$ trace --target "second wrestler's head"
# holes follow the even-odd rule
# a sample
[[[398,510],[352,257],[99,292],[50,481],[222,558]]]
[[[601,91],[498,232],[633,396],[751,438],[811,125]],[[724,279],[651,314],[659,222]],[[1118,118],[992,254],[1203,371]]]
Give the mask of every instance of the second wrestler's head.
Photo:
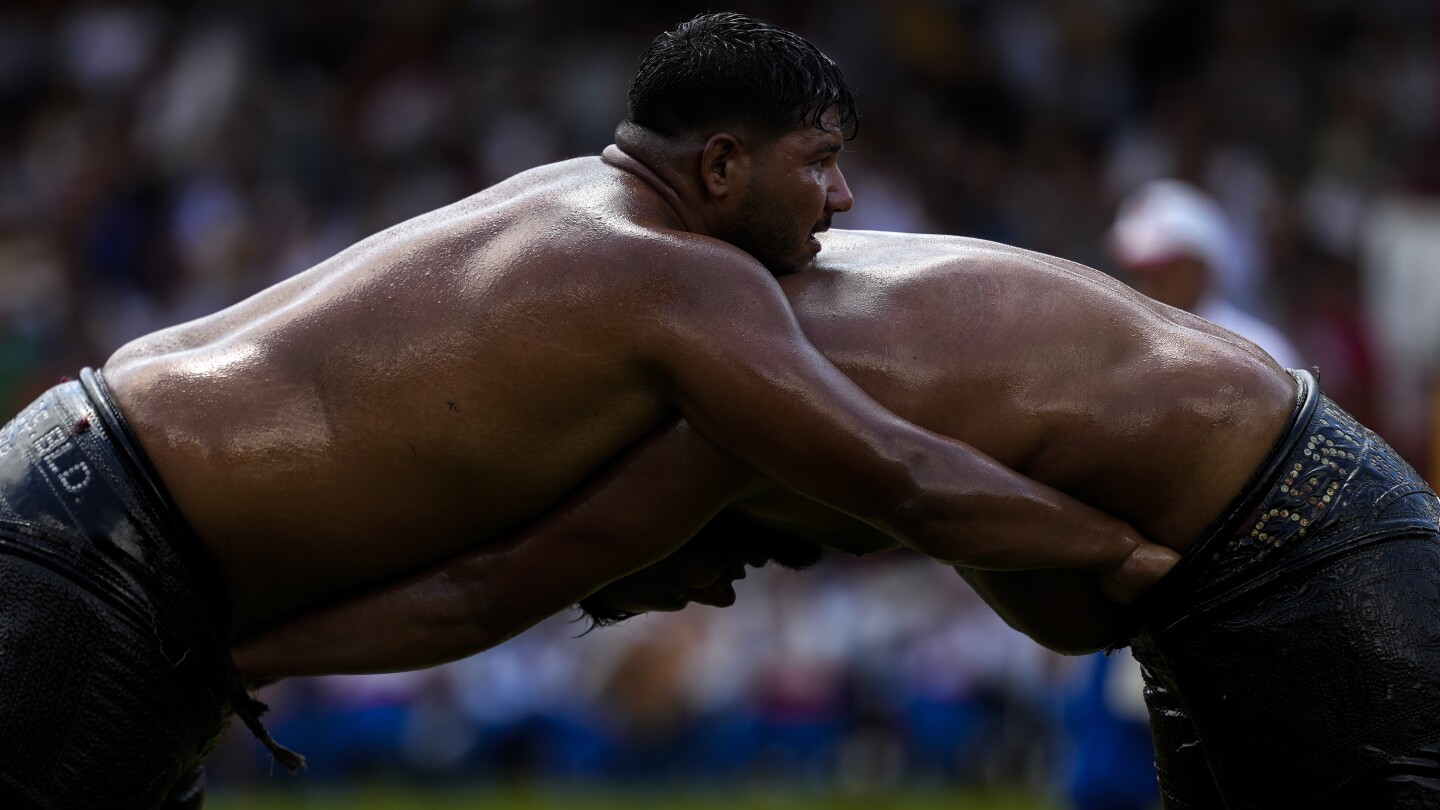
[[[671,555],[647,567],[612,582],[580,602],[579,606],[596,627],[612,624],[641,613],[675,611],[693,603],[728,608],[735,600],[734,581],[744,578],[746,566],[760,568],[772,562],[793,570],[804,570],[819,561],[825,552],[821,546],[785,533],[743,524],[738,527],[722,518]]]
[[[615,135],[623,149],[642,132],[688,148],[681,150],[682,171],[702,192],[706,232],[750,253],[778,275],[808,267],[821,246],[813,235],[828,228],[834,214],[848,210],[854,202],[837,162],[844,143],[855,136],[859,127],[852,93],[837,65],[803,37],[756,19],[732,12],[701,15],[662,34],[642,53],[640,67],[629,89],[628,116]]]

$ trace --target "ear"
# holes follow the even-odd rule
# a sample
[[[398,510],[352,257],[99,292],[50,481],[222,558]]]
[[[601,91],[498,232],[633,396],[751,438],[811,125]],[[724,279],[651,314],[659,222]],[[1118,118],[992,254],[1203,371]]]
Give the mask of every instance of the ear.
[[[711,197],[723,198],[736,192],[747,184],[750,167],[750,154],[738,137],[726,132],[721,132],[711,136],[703,146],[701,158],[701,179],[703,187]]]

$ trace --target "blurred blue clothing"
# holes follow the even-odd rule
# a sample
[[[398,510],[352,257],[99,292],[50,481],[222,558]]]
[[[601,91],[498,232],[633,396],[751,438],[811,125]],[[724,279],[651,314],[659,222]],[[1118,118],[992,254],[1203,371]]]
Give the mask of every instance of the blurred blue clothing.
[[[1065,782],[1066,797],[1075,810],[1149,810],[1159,805],[1159,795],[1154,766],[1154,749],[1144,709],[1137,664],[1127,648],[1111,655],[1095,654],[1089,658],[1090,670],[1082,688],[1068,708],[1069,729],[1072,736],[1073,752]]]

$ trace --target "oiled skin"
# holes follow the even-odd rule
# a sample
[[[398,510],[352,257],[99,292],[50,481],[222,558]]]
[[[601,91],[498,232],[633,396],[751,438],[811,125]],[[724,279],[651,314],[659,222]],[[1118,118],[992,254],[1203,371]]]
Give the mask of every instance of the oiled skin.
[[[825,235],[817,270],[781,280],[808,337],[849,376],[896,414],[941,434],[958,438],[1016,470],[1129,522],[1155,542],[1184,553],[1239,492],[1280,435],[1295,405],[1295,381],[1266,354],[1239,336],[1134,292],[1114,279],[1073,262],[984,241],[952,237],[836,231]],[[959,568],[960,572],[1008,622],[1054,650],[1082,653],[1112,644],[1130,619],[1096,590],[1089,576],[1065,571],[1006,572]],[[855,521],[771,484],[766,492],[737,505],[739,511],[842,551],[868,553],[895,547],[894,542]]]
[[[837,366],[894,413],[927,429],[962,440],[1003,464],[1132,524],[1153,541],[1183,554],[1232,500],[1277,440],[1295,406],[1296,384],[1266,353],[1231,332],[1145,297],[1104,274],[1062,259],[980,240],[943,236],[837,231],[826,234],[816,269],[780,280],[807,335]],[[687,504],[692,511],[710,511],[721,501],[740,514],[838,550],[861,555],[896,548],[898,543],[857,520],[776,485],[716,450],[683,424],[636,454],[592,499],[528,532],[537,538],[601,535],[633,514],[647,516],[629,528],[635,532],[688,531],[684,519],[655,520],[647,504]],[[1089,574],[1060,570],[1002,571],[964,564],[956,568],[1008,622],[1051,649],[1080,654],[1116,643],[1132,617],[1100,591]],[[479,557],[451,573],[491,568]],[[664,479],[665,469],[684,471],[680,483]],[[1034,540],[1017,532],[1010,541],[1018,546]]]
[[[825,247],[814,271],[785,277],[781,282],[808,337],[850,377],[899,416],[967,443],[1012,468],[1129,522],[1154,541],[1183,553],[1239,490],[1277,438],[1295,403],[1294,380],[1253,344],[1204,320],[1146,298],[1106,275],[1062,259],[984,241],[956,237],[833,231],[821,237]],[[843,536],[824,535],[796,521],[792,527],[838,548],[866,553],[881,548],[878,536],[847,548]],[[803,509],[803,500],[774,491],[773,523]],[[768,513],[757,497],[746,511]]]
[[[809,236],[851,203],[836,162],[842,139],[835,127],[804,126],[751,153],[712,137],[688,159],[643,162],[618,150],[534,169],[457,203],[387,230],[227,310],[138,339],[118,351],[103,368],[115,398],[182,513],[222,569],[237,632],[469,550],[484,549],[552,506],[605,463],[677,411],[718,444],[791,488],[842,508],[935,557],[967,557],[971,551],[957,531],[973,513],[1074,527],[1086,540],[1000,548],[1000,567],[1031,567],[1034,558],[1146,582],[1142,538],[1123,523],[1014,473],[970,448],[907,424],[877,405],[807,342],[772,274],[749,254],[704,233],[731,231],[748,196],[786,200],[770,213],[772,260],[805,268],[821,246]],[[543,616],[672,551],[685,537],[668,544],[615,547],[591,566],[545,577],[550,601],[534,609]]]
[[[533,516],[571,489],[607,457],[645,433],[674,407],[660,395],[665,381],[622,344],[655,337],[627,333],[626,311],[655,312],[668,268],[653,266],[665,240],[683,240],[675,215],[633,178],[591,157],[542,167],[369,238],[314,267],[226,310],[137,340],[118,351],[103,368],[109,386],[181,510],[227,574],[240,627],[284,613],[321,595],[420,565],[495,536]]]
[[[926,428],[957,438],[1029,476],[1130,522],[1159,543],[1182,553],[1238,493],[1282,432],[1296,401],[1295,381],[1256,346],[1214,325],[1146,298],[1101,273],[1064,260],[983,241],[941,236],[831,231],[815,268],[780,280],[808,337],[836,364],[888,408]],[[467,655],[493,646],[557,607],[552,594],[603,564],[619,547],[672,546],[727,508],[774,527],[856,554],[896,548],[894,539],[841,512],[794,493],[720,450],[683,421],[657,433],[587,484],[579,493],[497,549],[476,550],[291,620],[235,646],[236,665],[259,675],[411,669]],[[1088,572],[1060,570],[997,571],[981,555],[955,566],[1007,621],[1047,646],[1067,653],[1094,650],[1117,640],[1128,619]],[[981,512],[970,516],[976,531],[1009,548],[1084,538],[1053,526],[1029,526],[1010,518],[992,527]],[[723,606],[732,574],[716,581],[677,583],[672,610],[687,598]]]
[[[657,291],[615,272],[626,252],[618,240],[608,238],[603,263],[591,237],[607,223],[584,222],[584,207],[555,205],[566,193],[612,197],[590,208],[633,206],[636,195],[621,175],[591,158],[543,168],[367,239],[317,266],[217,314],[140,339],[119,350],[103,368],[109,386],[184,515],[221,564],[236,600],[237,625],[280,614],[325,593],[420,564],[502,531],[542,510],[586,475],[603,457],[639,437],[671,408],[668,403],[635,392],[656,387],[653,370],[633,365],[592,362],[585,352],[624,358],[604,344],[628,338],[598,329],[594,317],[578,315],[602,298],[605,307],[639,306]],[[663,223],[667,214],[654,205],[643,215]],[[542,234],[548,250],[535,249]]]

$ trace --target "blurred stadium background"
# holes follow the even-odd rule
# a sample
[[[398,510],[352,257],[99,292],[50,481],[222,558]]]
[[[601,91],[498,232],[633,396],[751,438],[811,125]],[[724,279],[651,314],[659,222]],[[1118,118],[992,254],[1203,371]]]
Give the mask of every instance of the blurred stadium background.
[[[799,31],[839,61],[857,90],[864,123],[843,164],[858,203],[837,227],[959,233],[1039,249],[1116,273],[1104,240],[1119,198],[1154,176],[1183,177],[1211,191],[1237,224],[1235,298],[1285,331],[1333,395],[1434,477],[1440,347],[1440,14],[1423,0],[888,0],[730,2],[729,6]],[[660,31],[714,4],[583,0],[466,0],[8,3],[0,7],[0,405],[7,412],[136,335],[217,309],[380,229],[539,163],[597,152],[609,142],[639,50]],[[812,573],[751,575],[735,608],[645,618],[578,638],[582,627],[563,615],[492,652],[426,673],[287,681],[269,690],[275,736],[311,757],[303,776],[276,775],[244,734],[223,741],[211,771],[215,808],[426,806],[587,807],[808,807],[1147,808],[1155,803],[1143,725],[1136,732],[1134,684],[1107,685],[1102,659],[1052,656],[1003,626],[949,570],[897,553],[867,560],[831,560]]]

